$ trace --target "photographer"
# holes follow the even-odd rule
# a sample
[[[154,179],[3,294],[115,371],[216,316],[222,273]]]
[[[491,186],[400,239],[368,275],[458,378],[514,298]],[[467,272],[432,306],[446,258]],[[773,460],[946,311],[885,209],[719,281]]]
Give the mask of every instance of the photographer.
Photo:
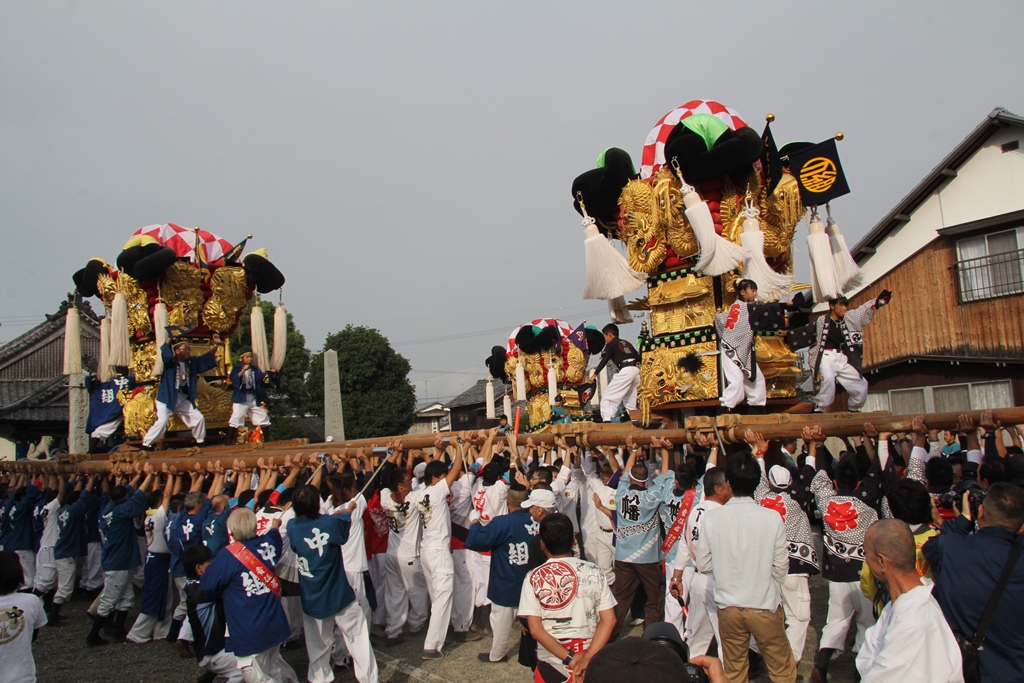
[[[921,551],[931,567],[935,582],[933,594],[952,630],[968,641],[975,636],[991,598],[997,601],[993,616],[982,641],[983,646],[978,655],[981,679],[996,681],[1024,681],[1024,640],[1020,636],[1020,615],[1024,610],[1024,562],[1017,559],[1022,543],[1018,533],[1024,523],[1024,490],[1012,484],[1002,482],[992,484],[979,508],[977,517],[978,531],[972,535],[973,524],[968,491],[960,503],[961,515],[942,525],[942,533],[925,544]],[[1011,560],[1015,562],[1004,592],[994,595],[1004,568]]]

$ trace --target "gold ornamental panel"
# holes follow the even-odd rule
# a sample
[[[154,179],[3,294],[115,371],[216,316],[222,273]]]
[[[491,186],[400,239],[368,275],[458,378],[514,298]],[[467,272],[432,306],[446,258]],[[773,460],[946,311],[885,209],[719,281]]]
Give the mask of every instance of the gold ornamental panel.
[[[117,291],[126,297],[128,313],[127,318],[129,331],[135,333],[148,334],[152,332],[152,321],[149,315],[148,296],[135,279],[122,271],[117,278]]]
[[[165,271],[161,292],[169,310],[169,321],[171,325],[181,327],[187,330],[193,329],[199,325],[200,313],[203,309],[204,299],[201,287],[202,275],[198,268],[182,261],[177,261]]]
[[[142,438],[156,420],[156,397],[158,389],[156,385],[149,385],[129,398],[130,392],[126,391],[119,392],[118,398],[122,402],[125,434],[130,437]],[[223,386],[212,386],[201,377],[198,382],[196,407],[204,416],[208,428],[226,425],[231,416],[232,408],[231,389]],[[168,431],[180,431],[188,429],[176,415],[172,415],[168,425]]]
[[[526,405],[526,410],[530,428],[536,428],[551,420],[551,407],[549,403],[549,397],[547,391],[541,391],[528,398]]]
[[[155,362],[157,350],[154,341],[133,344],[131,350],[131,367],[137,382],[143,382],[153,379],[160,379],[153,377],[153,367]]]
[[[684,278],[662,281],[649,286],[648,300],[651,306],[651,331],[654,336],[686,331],[692,329],[713,326],[715,310],[712,277],[695,278],[692,274]]]
[[[570,343],[567,358],[567,366],[560,375],[559,381],[573,384],[577,384],[585,379],[586,371],[589,358],[578,347]]]
[[[641,379],[638,391],[639,402],[644,422],[648,422],[652,408],[671,403],[715,399],[719,394],[717,341],[710,341],[675,348],[661,347],[644,352],[640,371]],[[701,356],[702,368],[695,375],[679,367],[679,362],[685,355],[713,351],[713,355]]]
[[[619,203],[623,226],[619,234],[620,239],[627,245],[629,266],[639,272],[652,273],[661,265],[666,255],[667,239],[664,226],[653,212],[653,192],[649,183],[639,180],[630,180],[619,196]]]
[[[805,208],[800,200],[798,183],[791,174],[785,173],[770,197],[765,195],[763,189],[759,194],[759,203],[761,227],[764,237],[764,250],[766,257],[780,259],[787,267],[779,268],[780,272],[791,272],[791,246],[794,238],[796,224],[804,217]]]
[[[685,208],[681,191],[681,183],[672,171],[663,166],[652,178],[655,204],[655,214],[666,232],[669,245],[679,258],[688,258],[699,252],[699,245],[684,212]]]
[[[211,278],[211,296],[204,306],[202,315],[204,324],[212,331],[225,332],[233,328],[237,319],[239,312],[244,309],[248,301],[247,292],[247,281],[244,269],[240,267],[226,266],[216,269]]]

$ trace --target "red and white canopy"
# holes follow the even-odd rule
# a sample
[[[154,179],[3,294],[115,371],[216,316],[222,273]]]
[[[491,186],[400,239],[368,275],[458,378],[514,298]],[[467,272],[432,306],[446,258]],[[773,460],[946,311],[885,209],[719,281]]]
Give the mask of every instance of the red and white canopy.
[[[196,260],[195,251],[197,240],[197,232],[192,228],[187,228],[171,223],[146,226],[135,231],[135,235],[148,235],[154,237],[161,245],[173,248],[179,257],[189,258],[192,262]],[[203,247],[206,262],[212,264],[221,259],[235,246],[230,242],[208,231],[200,229],[198,233],[198,241]]]
[[[734,131],[748,126],[736,111],[718,102],[701,100],[693,100],[674,109],[661,118],[648,134],[642,153],[640,177],[644,179],[649,178],[665,164],[664,148],[669,135],[680,121],[695,114],[710,114],[720,119]]]

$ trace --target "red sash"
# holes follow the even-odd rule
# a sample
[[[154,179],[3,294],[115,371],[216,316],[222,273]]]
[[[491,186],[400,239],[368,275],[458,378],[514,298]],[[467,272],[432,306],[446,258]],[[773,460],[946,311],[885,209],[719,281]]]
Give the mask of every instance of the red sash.
[[[240,562],[258,578],[266,587],[278,597],[281,597],[281,584],[279,578],[258,558],[254,555],[240,542],[236,542],[227,546],[227,550]]]
[[[668,531],[665,539],[662,545],[662,552],[665,556],[676,543],[682,534],[688,514],[693,504],[695,496],[695,489],[691,488],[685,492],[677,517]]]

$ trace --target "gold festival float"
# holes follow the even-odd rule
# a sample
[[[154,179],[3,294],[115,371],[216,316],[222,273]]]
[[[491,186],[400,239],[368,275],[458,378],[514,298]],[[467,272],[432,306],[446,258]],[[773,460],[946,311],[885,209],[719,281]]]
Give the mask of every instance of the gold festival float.
[[[123,409],[125,437],[139,440],[155,421],[157,389],[164,369],[159,347],[169,340],[190,342],[194,356],[213,350],[219,364],[199,377],[196,406],[204,415],[209,430],[225,429],[232,410],[232,388],[224,382],[230,370],[230,351],[227,338],[235,329],[244,310],[254,295],[280,289],[285,278],[260,249],[243,255],[249,236],[235,245],[207,231],[168,223],[144,227],[136,231],[117,257],[114,267],[101,258],[93,258],[72,277],[80,296],[100,298],[107,312],[101,324],[101,350],[95,374],[102,383],[118,375],[132,380],[116,395]],[[262,308],[254,305],[252,313],[252,351],[260,368],[273,368],[267,349]],[[74,349],[66,349],[66,373],[81,372],[80,361],[76,369]],[[169,424],[169,432],[187,429],[175,414]],[[275,316],[275,328],[285,322],[285,310],[279,306]],[[273,359],[284,359],[284,347],[274,349]],[[222,336],[222,343],[214,345],[212,338],[214,332]],[[275,336],[276,344],[284,344],[284,334]]]

